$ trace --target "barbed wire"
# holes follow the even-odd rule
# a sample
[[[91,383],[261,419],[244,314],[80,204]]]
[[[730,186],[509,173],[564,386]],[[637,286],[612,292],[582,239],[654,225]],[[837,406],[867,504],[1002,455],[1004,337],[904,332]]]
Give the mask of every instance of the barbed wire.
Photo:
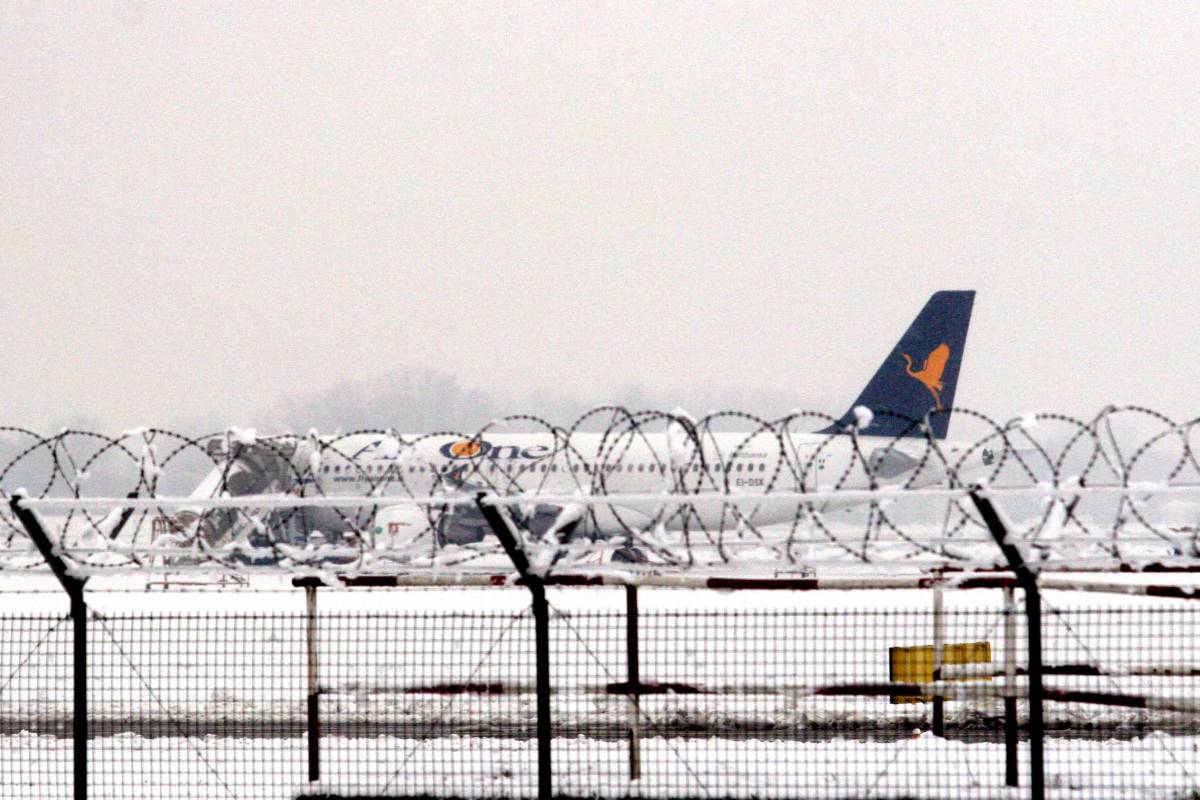
[[[1061,414],[1028,414],[1002,422],[963,407],[930,413],[954,415],[954,437],[942,440],[930,436],[930,420],[862,410],[858,426],[832,436],[811,433],[836,423],[828,414],[798,410],[774,420],[735,410],[719,410],[696,419],[685,413],[601,406],[563,427],[532,415],[505,416],[474,432],[442,431],[409,437],[392,430],[266,435],[233,428],[199,437],[156,427],[111,434],[71,429],[47,436],[18,427],[0,427],[0,496],[9,501],[21,491],[40,512],[57,545],[83,574],[124,570],[344,572],[496,571],[508,564],[477,501],[499,506],[540,571],[755,571],[793,574],[822,569],[946,570],[998,568],[1000,554],[963,489],[986,486],[1007,514],[1014,533],[1045,569],[1200,568],[1200,467],[1190,441],[1197,419],[1179,422],[1144,406],[1109,406],[1089,420]],[[43,569],[43,561],[7,505],[0,511],[0,571]],[[870,436],[872,420],[901,420],[904,436]]]

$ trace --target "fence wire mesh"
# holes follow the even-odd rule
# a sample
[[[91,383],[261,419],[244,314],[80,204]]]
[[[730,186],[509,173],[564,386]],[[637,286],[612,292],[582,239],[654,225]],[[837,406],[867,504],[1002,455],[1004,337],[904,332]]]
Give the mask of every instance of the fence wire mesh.
[[[1013,797],[1028,788],[1027,643],[1020,595],[1011,639],[1000,590],[946,592],[944,611],[935,613],[929,591],[724,595],[710,592],[641,590],[636,624],[638,681],[632,683],[629,620],[622,590],[551,591],[551,671],[554,793],[582,797]],[[309,619],[298,591],[284,605],[249,592],[91,596],[88,657],[91,797],[293,797],[309,791],[397,797],[536,797],[537,791],[534,627],[526,591],[320,591],[316,627],[320,782],[308,784]],[[1183,797],[1200,790],[1199,607],[1179,601],[1047,592],[1043,634],[1046,686],[1047,786],[1079,797]],[[16,608],[52,604],[40,595],[0,595],[0,623],[0,797],[71,797],[71,619]],[[1004,701],[1007,663],[1017,672],[1021,790],[1005,788]],[[932,692],[946,691],[944,736],[935,736]],[[933,686],[934,644],[941,641],[943,681]]]

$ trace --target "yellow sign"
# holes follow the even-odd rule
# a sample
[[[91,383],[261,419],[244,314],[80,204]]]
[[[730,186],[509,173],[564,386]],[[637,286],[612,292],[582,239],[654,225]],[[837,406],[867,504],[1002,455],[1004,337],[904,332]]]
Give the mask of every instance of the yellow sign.
[[[889,681],[896,683],[928,683],[933,682],[934,649],[931,645],[910,647],[889,647]],[[982,664],[991,663],[990,642],[954,643],[943,645],[943,665]],[[909,696],[891,695],[891,703],[907,703],[932,702],[932,696]],[[990,676],[978,678],[959,678],[953,680],[990,680]]]

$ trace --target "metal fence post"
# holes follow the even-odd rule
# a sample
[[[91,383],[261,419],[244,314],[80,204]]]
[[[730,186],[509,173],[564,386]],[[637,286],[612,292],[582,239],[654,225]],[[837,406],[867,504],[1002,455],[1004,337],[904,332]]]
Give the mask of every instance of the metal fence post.
[[[1006,785],[1015,787],[1019,785],[1018,752],[1018,729],[1016,683],[1016,620],[1015,593],[1013,587],[1007,586],[1003,587],[1004,604],[1005,646],[1005,736],[1006,758]]]
[[[933,588],[933,651],[932,680],[936,683],[940,683],[942,679],[945,639],[944,590],[940,583]],[[933,696],[932,719],[933,734],[938,737],[944,737],[945,705],[945,698],[941,695]]]
[[[83,597],[86,580],[73,575],[59,554],[37,515],[21,505],[25,495],[17,494],[10,499],[10,509],[33,541],[47,564],[70,598],[70,613],[73,623],[73,775],[75,800],[86,800],[88,791],[87,622],[87,607]]]
[[[549,608],[542,577],[531,572],[529,562],[516,536],[497,507],[486,502],[486,492],[476,495],[477,505],[532,595],[532,607],[535,623],[536,692],[538,759],[538,800],[551,800],[553,790],[552,779],[552,736],[550,694]]]
[[[318,781],[320,776],[320,757],[319,753],[320,731],[319,708],[319,688],[317,588],[314,582],[305,585],[307,617],[307,690],[308,781]]]
[[[639,629],[638,594],[636,586],[626,585],[626,601],[627,676],[629,684],[629,768],[631,780],[638,780],[640,776],[641,753],[640,748],[640,704]]]
[[[1028,631],[1028,687],[1030,754],[1030,795],[1033,800],[1045,800],[1044,756],[1043,671],[1041,648],[1041,606],[1036,574],[1031,570],[1020,551],[1008,538],[1008,530],[990,500],[973,490],[969,494],[1014,573],[1018,584],[1025,594]]]

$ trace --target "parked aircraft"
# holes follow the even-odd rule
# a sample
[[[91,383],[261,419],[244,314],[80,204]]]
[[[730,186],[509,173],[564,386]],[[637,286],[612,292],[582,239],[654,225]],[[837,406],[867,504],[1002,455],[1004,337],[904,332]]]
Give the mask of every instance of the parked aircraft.
[[[794,499],[772,498],[772,493],[894,485],[923,486],[946,482],[949,464],[958,475],[990,468],[989,453],[947,439],[975,294],[971,291],[939,291],[932,296],[846,412],[834,422],[812,432],[774,427],[736,432],[701,431],[685,413],[646,416],[617,412],[604,432],[483,432],[474,436],[362,434],[323,439],[264,441],[214,440],[215,449],[226,457],[193,495],[286,493],[423,497],[441,494],[479,491],[530,497],[530,502],[507,510],[517,523],[541,537],[610,537],[652,527],[702,529],[733,524],[767,526],[794,521],[799,510]],[[481,542],[489,530],[478,510],[394,503],[358,510],[310,509],[274,517],[269,536],[302,543],[317,529],[328,542],[351,530],[393,541],[426,538],[443,546]],[[212,543],[243,535],[264,536],[261,523],[244,512],[192,514]],[[666,493],[681,495],[729,494],[754,495],[725,504],[711,503],[688,506],[651,498]],[[542,503],[537,496],[586,496],[621,495],[621,501],[593,506],[568,502]],[[826,513],[842,506],[825,501],[818,509]]]

